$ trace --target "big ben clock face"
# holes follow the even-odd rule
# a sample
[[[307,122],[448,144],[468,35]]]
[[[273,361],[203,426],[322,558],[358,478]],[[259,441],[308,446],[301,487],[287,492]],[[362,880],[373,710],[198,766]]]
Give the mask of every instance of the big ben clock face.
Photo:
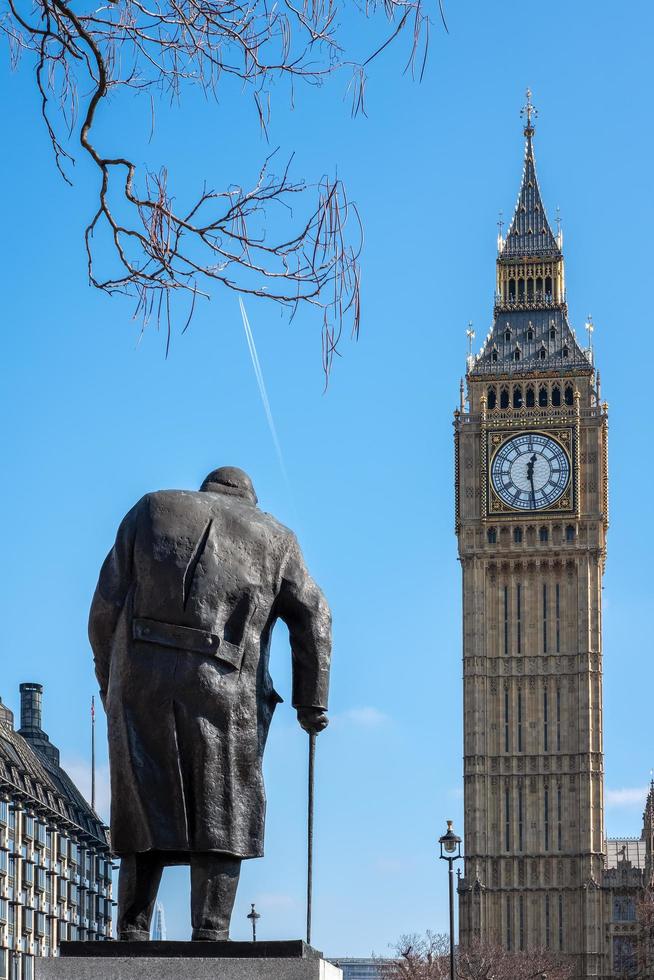
[[[498,498],[512,509],[527,511],[535,511],[549,508],[558,503],[569,488],[571,473],[570,459],[566,450],[560,442],[542,432],[525,432],[503,441],[492,458],[490,476],[492,487]]]

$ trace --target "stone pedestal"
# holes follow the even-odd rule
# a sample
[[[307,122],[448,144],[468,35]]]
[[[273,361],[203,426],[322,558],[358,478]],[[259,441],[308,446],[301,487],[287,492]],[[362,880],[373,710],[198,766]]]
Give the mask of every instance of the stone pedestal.
[[[320,952],[300,941],[243,943],[239,942],[106,942],[63,942],[59,958],[35,958],[35,980],[342,980],[342,971],[324,960]]]

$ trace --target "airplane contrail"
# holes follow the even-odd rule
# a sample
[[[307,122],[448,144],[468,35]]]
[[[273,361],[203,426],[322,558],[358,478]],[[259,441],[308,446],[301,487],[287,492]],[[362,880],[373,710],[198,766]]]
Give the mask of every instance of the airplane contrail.
[[[289,491],[292,495],[291,488],[276,428],[274,421],[261,367],[248,317],[244,305],[242,297],[238,297],[244,330],[263,406],[281,470]]]

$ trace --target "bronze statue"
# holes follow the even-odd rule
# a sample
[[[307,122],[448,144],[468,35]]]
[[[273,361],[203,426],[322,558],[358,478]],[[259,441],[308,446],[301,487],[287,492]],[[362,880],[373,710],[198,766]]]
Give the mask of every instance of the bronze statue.
[[[209,474],[198,491],[162,491],[145,495],[122,520],[115,543],[102,567],[90,614],[89,632],[101,694],[107,712],[112,794],[111,822],[112,848],[121,859],[118,895],[118,939],[146,940],[163,867],[172,864],[190,864],[193,940],[227,940],[242,859],[263,856],[265,804],[261,759],[278,697],[267,669],[271,634],[278,617],[288,626],[292,653],[293,681],[292,701],[302,728],[314,734],[325,729],[331,649],[331,616],[326,600],[307,572],[295,535],[259,508],[250,478],[240,469],[224,467]]]

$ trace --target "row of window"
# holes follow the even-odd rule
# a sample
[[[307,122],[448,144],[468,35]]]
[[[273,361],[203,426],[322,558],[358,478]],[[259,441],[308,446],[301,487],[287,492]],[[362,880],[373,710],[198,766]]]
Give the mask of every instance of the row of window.
[[[503,722],[503,742],[505,754],[514,751],[521,754],[524,750],[524,739],[525,715],[522,690],[520,687],[516,693],[515,706],[511,705],[510,693],[508,687],[504,689]],[[561,752],[561,715],[562,697],[561,690],[557,686],[553,706],[551,702],[551,696],[547,689],[543,689],[542,714],[542,751],[546,753],[552,751]],[[512,737],[515,721],[515,738]],[[554,717],[552,720],[552,706],[554,710]]]
[[[78,870],[83,877],[109,880],[111,876],[111,861],[89,848],[85,848],[62,834],[48,828],[47,824],[28,813],[22,813],[22,836],[25,840],[32,841],[39,851],[44,849],[47,855],[63,861],[67,861],[73,870]],[[7,826],[10,837],[15,837],[17,808],[4,800],[0,800],[0,825]],[[22,849],[23,857],[27,857],[24,843]]]
[[[570,384],[566,384],[563,388],[558,384],[550,385],[542,384],[537,388],[533,385],[528,385],[524,388],[519,383],[511,386],[503,385],[499,389],[494,385],[488,386],[486,394],[487,410],[515,408],[519,409],[525,407],[529,408],[540,407],[559,407],[563,404],[569,407],[574,406],[574,387]]]
[[[508,294],[508,300],[524,300],[545,299],[551,301],[553,284],[551,276],[540,277],[524,277],[520,276],[517,280],[514,278],[509,278],[507,283],[503,283],[505,298]]]
[[[503,844],[505,852],[522,852],[525,848],[525,828],[527,824],[527,805],[523,783],[519,782],[515,791],[516,800],[512,800],[511,786],[506,783],[504,795]],[[563,851],[563,788],[559,784],[552,800],[550,787],[544,787],[542,804],[543,808],[540,828],[542,845],[545,852],[553,850]]]
[[[549,529],[545,524],[538,529],[538,535],[540,543],[548,543],[550,538]],[[513,527],[513,541],[517,544],[522,543],[524,539],[524,529],[520,526]],[[574,525],[568,525],[565,529],[565,540],[568,544],[574,542],[576,534]],[[496,544],[498,539],[498,528],[492,527],[487,530],[487,540],[489,544]]]
[[[523,951],[526,947],[526,898],[522,895],[507,895],[505,912],[506,924],[506,947],[508,951],[518,950]],[[564,895],[560,893],[554,897],[547,893],[544,897],[544,945],[546,949],[552,949],[555,941],[559,951],[564,951]],[[517,902],[517,935],[513,935],[516,924],[514,921],[515,907]],[[556,914],[556,923],[552,920]],[[553,904],[556,910],[553,915]],[[556,928],[556,935],[552,932]]]
[[[56,917],[37,910],[27,905],[22,905],[23,932],[34,932],[38,935],[50,935],[50,930],[49,922]],[[80,914],[91,920],[97,921],[111,918],[112,903],[110,899],[88,894],[81,902]],[[0,923],[7,923],[11,930],[15,927],[16,917],[16,904],[1,897],[0,902]],[[78,905],[77,897],[72,904]]]

